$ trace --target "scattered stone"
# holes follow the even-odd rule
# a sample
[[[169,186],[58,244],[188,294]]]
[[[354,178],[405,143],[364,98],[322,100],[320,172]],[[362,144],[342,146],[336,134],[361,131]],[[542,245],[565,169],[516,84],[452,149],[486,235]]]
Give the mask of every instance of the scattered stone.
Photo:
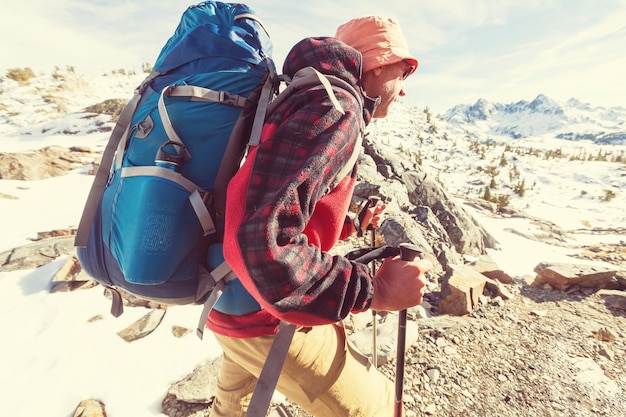
[[[5,199],[14,200],[18,200],[19,198],[13,195],[9,194],[7,194],[0,192],[0,198]]]
[[[432,383],[436,383],[440,376],[440,370],[436,368],[431,368],[426,371],[426,373],[428,377]]]
[[[102,315],[98,314],[99,315],[96,315],[87,320],[90,324],[91,323],[102,320],[104,319]]]
[[[66,236],[52,238],[46,239],[30,244],[25,245],[2,253],[0,253],[0,272],[5,272],[38,268],[49,263],[62,255],[68,255],[74,251],[74,238]]]
[[[598,354],[612,361],[613,361],[615,357],[615,353],[613,349],[608,346],[604,345],[603,345],[598,348]]]
[[[104,402],[97,400],[90,399],[81,401],[77,407],[74,412],[73,417],[107,417]]]
[[[513,296],[505,287],[501,282],[490,278],[486,278],[485,283],[485,289],[490,292],[495,296],[493,297],[499,297],[503,300],[510,300]]]
[[[611,308],[623,310],[626,310],[626,291],[610,290],[599,290],[598,294],[605,302],[608,307]]]
[[[469,314],[479,303],[479,298],[482,294],[487,280],[484,276],[470,267],[459,265],[454,265],[448,274],[444,277],[442,282],[441,299],[438,308],[440,314],[450,314],[458,316]]]
[[[193,332],[191,329],[180,326],[172,326],[172,334],[177,338],[181,338],[190,334]]]
[[[112,121],[116,122],[120,114],[126,105],[129,100],[121,99],[107,99],[102,102],[85,108],[84,111],[91,113],[103,114],[112,116]]]
[[[393,362],[395,359],[397,351],[398,321],[398,317],[394,313],[394,316],[386,321],[377,325],[377,348],[376,346],[378,365],[381,366]],[[369,357],[372,357],[373,339],[373,327],[370,326],[348,336],[350,340],[360,352]],[[407,321],[406,334],[406,351],[414,344],[418,337],[418,324],[413,321]]]
[[[43,179],[63,175],[80,163],[69,156],[72,153],[68,150],[59,146],[49,146],[36,151],[17,153],[0,153],[0,179],[6,179],[26,181]]]
[[[161,412],[168,417],[210,417],[211,405],[202,403],[189,403],[179,400],[173,394],[167,394],[161,404]]]
[[[609,284],[617,272],[615,269],[611,269],[600,266],[595,266],[555,263],[541,263],[533,269],[538,274],[533,284],[536,286],[549,285],[556,289],[564,291],[575,285],[582,287],[601,288],[606,288]]]
[[[407,317],[414,319],[423,319],[427,318],[432,317],[431,309],[431,305],[427,302],[423,302],[422,304],[411,308],[407,312]]]
[[[72,236],[76,235],[77,230],[75,227],[70,229],[58,229],[42,232],[37,232],[37,237],[32,240],[37,241],[53,237],[57,237]]]
[[[598,340],[605,342],[613,342],[617,339],[617,335],[611,330],[605,327],[603,327],[598,330],[592,332],[595,338]]]
[[[97,282],[91,279],[83,270],[76,256],[70,256],[63,265],[51,279],[51,283],[50,292],[67,292],[82,289],[92,288],[97,285]]]
[[[602,369],[593,359],[584,357],[570,358],[573,367],[575,380],[585,387],[594,387],[593,393],[587,392],[588,395],[597,396],[602,393],[606,394],[611,393],[619,393],[620,390],[615,381],[606,376]]]
[[[158,309],[152,309],[152,310],[127,328],[119,332],[118,335],[126,341],[131,342],[137,340],[146,336],[155,330],[161,322],[165,314],[166,310]]]
[[[91,153],[93,152],[91,148],[84,146],[72,146],[68,149],[72,152],[83,153]]]
[[[498,267],[498,266],[489,256],[485,255],[481,255],[475,260],[469,264],[477,271],[489,278],[497,281],[504,284],[516,284],[515,280],[509,275]]]
[[[209,404],[215,395],[216,391],[217,378],[221,367],[221,355],[220,357],[202,362],[190,373],[172,385],[168,390],[168,394],[173,396],[179,401],[195,404]]]
[[[82,269],[79,261],[76,256],[69,256],[64,264],[57,272],[52,278],[52,282],[74,281],[77,276],[82,272]]]

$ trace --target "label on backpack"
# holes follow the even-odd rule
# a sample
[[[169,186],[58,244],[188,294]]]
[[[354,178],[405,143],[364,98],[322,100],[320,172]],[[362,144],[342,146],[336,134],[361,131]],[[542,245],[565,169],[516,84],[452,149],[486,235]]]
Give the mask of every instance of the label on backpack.
[[[153,285],[163,283],[169,280],[184,279],[190,276],[194,278],[197,270],[193,264],[179,270],[182,264],[202,236],[202,228],[189,200],[190,192],[181,186],[167,179],[151,176],[135,176],[120,179],[111,185],[116,205],[111,214],[111,221],[114,226],[111,231],[111,250],[128,282],[136,284]]]

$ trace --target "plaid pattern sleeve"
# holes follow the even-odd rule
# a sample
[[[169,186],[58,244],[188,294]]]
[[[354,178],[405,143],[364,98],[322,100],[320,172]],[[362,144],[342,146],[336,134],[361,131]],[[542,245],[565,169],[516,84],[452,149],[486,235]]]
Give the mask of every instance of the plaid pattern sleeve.
[[[301,324],[313,325],[335,322],[346,317],[350,311],[365,311],[369,306],[373,290],[367,268],[363,265],[351,263],[341,256],[332,256],[309,242],[305,231],[315,213],[315,207],[325,197],[337,174],[350,157],[362,124],[359,106],[350,94],[338,90],[337,95],[344,109],[344,114],[333,108],[324,90],[314,89],[304,94],[298,94],[286,101],[276,113],[282,116],[270,118],[266,124],[264,140],[256,151],[248,186],[243,220],[238,229],[237,238],[244,263],[252,283],[262,298],[265,307],[280,318]],[[341,231],[350,197],[347,192],[337,210],[341,221],[338,227],[337,236]]]

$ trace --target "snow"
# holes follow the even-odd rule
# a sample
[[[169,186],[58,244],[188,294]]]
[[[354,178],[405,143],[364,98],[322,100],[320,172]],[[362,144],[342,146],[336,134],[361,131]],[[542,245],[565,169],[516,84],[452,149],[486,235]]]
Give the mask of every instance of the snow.
[[[184,376],[202,361],[220,355],[220,350],[210,333],[201,341],[193,334],[180,338],[172,337],[171,327],[175,325],[194,329],[200,313],[198,306],[170,308],[158,329],[146,338],[128,343],[115,334],[139,318],[147,310],[130,308],[117,320],[109,314],[110,301],[104,297],[100,287],[68,293],[49,293],[50,279],[63,264],[65,256],[37,269],[0,273],[0,327],[4,332],[0,369],[0,383],[5,392],[2,408],[6,416],[29,417],[38,415],[70,416],[81,400],[95,398],[104,401],[109,416],[161,417],[160,404],[171,384]],[[512,194],[512,205],[534,216],[551,221],[566,230],[626,227],[625,164],[602,162],[573,162],[519,156],[518,167],[529,188],[524,198]],[[98,76],[85,82],[75,81],[78,89],[58,90],[60,81],[40,75],[27,86],[20,86],[8,80],[2,82],[0,114],[0,151],[21,152],[52,145],[102,147],[108,138],[106,133],[86,133],[94,119],[85,119],[78,113],[60,114],[40,97],[42,89],[62,98],[72,98],[67,103],[73,113],[107,98],[127,98],[142,76]],[[0,198],[0,252],[31,242],[37,232],[76,226],[93,177],[84,174],[85,168],[78,168],[64,176],[36,181],[0,180],[0,193],[18,198]],[[529,219],[489,217],[468,206],[469,210],[500,243],[501,249],[490,253],[499,266],[515,277],[532,274],[534,266],[543,261],[583,262],[571,257],[572,250],[526,239],[520,235],[537,228]],[[446,125],[452,136],[448,141],[426,140],[422,148],[425,169],[440,176],[449,191],[461,196],[470,193],[475,196],[484,185],[477,185],[478,171],[467,171],[491,162],[481,160],[462,139],[464,133]],[[372,128],[388,146],[416,148],[420,129],[424,131],[426,124],[422,110],[398,102],[388,120],[373,123]],[[591,242],[623,242],[625,236],[588,233],[578,233],[568,238],[581,244]],[[571,142],[550,140],[544,136],[515,144],[543,149],[571,146]],[[615,198],[606,202],[599,199],[603,189],[616,190]],[[595,152],[598,146],[576,142],[576,149],[584,146]],[[69,135],[62,133],[72,125],[78,133]]]

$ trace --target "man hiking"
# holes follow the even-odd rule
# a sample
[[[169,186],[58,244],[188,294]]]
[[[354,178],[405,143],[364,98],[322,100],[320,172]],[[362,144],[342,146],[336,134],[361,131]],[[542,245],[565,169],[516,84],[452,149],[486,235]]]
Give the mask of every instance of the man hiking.
[[[224,352],[217,393],[211,416],[216,417],[243,417],[281,320],[298,325],[276,386],[278,390],[315,417],[368,416],[392,416],[394,408],[394,387],[391,381],[369,364],[368,359],[348,345],[345,332],[340,323],[349,314],[368,310],[399,311],[421,303],[425,284],[424,274],[432,267],[428,261],[405,261],[397,257],[386,259],[373,278],[367,266],[327,252],[339,241],[355,231],[354,221],[347,214],[356,180],[356,167],[345,178],[336,178],[359,144],[359,135],[372,118],[385,117],[396,98],[405,95],[403,81],[417,69],[418,61],[410,53],[399,26],[394,20],[377,16],[368,16],[351,20],[339,27],[335,37],[306,38],[294,46],[286,58],[282,73],[292,77],[301,68],[312,67],[321,73],[342,79],[350,88],[333,85],[333,98],[324,87],[304,88],[287,97],[265,120],[260,145],[252,148],[245,162],[228,185],[224,249],[225,258],[245,288],[261,308],[241,316],[212,310],[207,323]],[[376,224],[385,205],[370,208],[358,226],[363,232],[373,219]]]

